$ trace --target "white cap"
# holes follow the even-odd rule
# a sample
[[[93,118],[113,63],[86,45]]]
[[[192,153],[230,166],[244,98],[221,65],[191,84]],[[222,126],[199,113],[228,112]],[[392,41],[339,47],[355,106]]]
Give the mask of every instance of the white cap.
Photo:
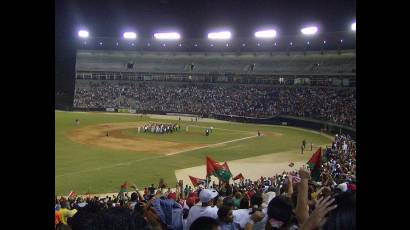
[[[214,189],[204,189],[200,192],[199,197],[200,201],[203,203],[209,202],[209,201],[213,199],[217,196],[218,196],[218,192]]]
[[[336,187],[339,189],[343,192],[345,192],[349,189],[348,188],[346,181],[345,183],[340,184]]]

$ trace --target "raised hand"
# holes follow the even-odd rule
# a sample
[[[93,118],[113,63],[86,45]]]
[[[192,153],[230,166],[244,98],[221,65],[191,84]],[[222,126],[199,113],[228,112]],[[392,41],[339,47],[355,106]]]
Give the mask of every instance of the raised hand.
[[[301,179],[308,179],[309,181],[310,177],[310,173],[309,170],[305,167],[301,167],[299,171],[299,175]]]
[[[337,206],[336,204],[332,205],[332,203],[336,200],[334,199],[329,196],[325,198],[321,197],[316,203],[316,205],[315,209],[309,217],[302,226],[300,230],[304,230],[317,229],[321,227],[326,223],[327,219],[327,218],[324,217],[331,211],[338,207]]]

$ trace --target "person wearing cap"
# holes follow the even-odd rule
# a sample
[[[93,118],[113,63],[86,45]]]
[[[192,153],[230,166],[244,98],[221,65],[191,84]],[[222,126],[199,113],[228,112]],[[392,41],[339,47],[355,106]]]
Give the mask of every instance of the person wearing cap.
[[[217,191],[214,189],[204,189],[199,193],[199,198],[201,202],[201,206],[197,206],[197,205],[191,207],[191,208],[188,215],[186,224],[184,227],[185,230],[188,230],[193,222],[200,217],[210,217],[216,219],[218,218],[218,209],[215,205],[215,198],[219,195]]]

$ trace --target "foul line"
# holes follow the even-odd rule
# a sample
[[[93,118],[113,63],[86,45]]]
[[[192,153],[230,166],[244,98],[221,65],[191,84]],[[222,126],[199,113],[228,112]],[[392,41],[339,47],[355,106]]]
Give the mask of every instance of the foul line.
[[[238,132],[251,133],[255,133],[251,131],[236,130],[232,129],[218,128],[214,128],[216,131],[216,129],[221,130],[231,131]],[[196,127],[205,128],[209,128],[209,126],[205,126],[193,125],[186,125],[189,126]]]
[[[131,165],[133,163],[148,160],[163,158],[168,156],[196,150],[205,148],[218,146],[221,145],[238,141],[253,138],[258,137],[257,135],[255,136],[251,136],[232,140],[213,144],[194,148],[176,152],[166,154],[166,155],[159,156],[153,157],[148,157],[131,161],[120,163],[114,165],[102,167],[94,168],[92,169],[79,171],[68,173],[57,175],[54,177],[56,178],[64,176],[72,175],[82,173],[88,172],[97,171],[105,169],[113,168],[121,166]]]
[[[170,153],[166,154],[166,156],[174,155],[177,154],[190,151],[201,149],[205,148],[218,146],[221,145],[238,141],[248,139],[257,137],[257,134],[256,136],[252,136],[236,139],[228,141],[212,144],[200,147],[198,147],[186,150]]]

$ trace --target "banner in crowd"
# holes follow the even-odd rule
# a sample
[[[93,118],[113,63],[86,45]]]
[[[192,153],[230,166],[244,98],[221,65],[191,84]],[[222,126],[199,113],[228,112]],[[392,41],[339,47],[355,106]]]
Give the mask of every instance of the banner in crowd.
[[[113,108],[106,108],[106,111],[109,112],[115,112],[115,109]]]
[[[245,179],[243,175],[241,174],[243,173],[240,173],[234,177],[233,176],[233,180],[238,180],[238,179],[242,181]]]
[[[208,156],[207,155],[206,160],[207,176],[212,175],[213,175],[223,181],[229,181],[229,180],[232,176],[232,174],[226,162],[222,165]]]
[[[313,180],[318,181],[320,180],[321,167],[322,155],[322,148],[320,147],[312,156],[308,162],[307,163],[309,167],[311,170],[311,176]]]
[[[203,184],[207,181],[204,179],[202,179],[191,176],[189,176],[190,179],[192,183],[195,187],[201,185],[199,184]]]

